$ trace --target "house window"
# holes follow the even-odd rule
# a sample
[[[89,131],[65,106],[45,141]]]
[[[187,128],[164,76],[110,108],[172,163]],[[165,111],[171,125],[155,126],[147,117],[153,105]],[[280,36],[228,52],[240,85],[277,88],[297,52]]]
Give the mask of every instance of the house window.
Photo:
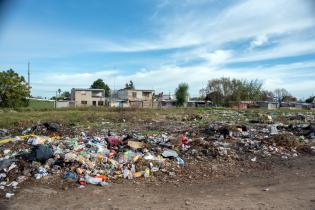
[[[98,101],[98,106],[103,106],[104,105],[103,101]]]
[[[137,92],[132,92],[132,96],[133,98],[137,98]]]
[[[87,101],[81,101],[82,106],[83,105],[86,105],[87,103]]]
[[[150,93],[148,92],[143,92],[143,97],[149,97]]]

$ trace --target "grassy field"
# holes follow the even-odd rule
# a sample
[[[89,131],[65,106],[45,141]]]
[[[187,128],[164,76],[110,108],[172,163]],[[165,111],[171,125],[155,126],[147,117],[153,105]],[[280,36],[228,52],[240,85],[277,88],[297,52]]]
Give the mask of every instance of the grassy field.
[[[103,123],[110,122],[116,123],[125,121],[132,123],[154,120],[178,120],[182,121],[187,115],[196,115],[207,116],[201,121],[218,120],[224,120],[231,118],[232,122],[236,118],[241,122],[245,120],[244,118],[254,118],[259,115],[263,114],[278,115],[283,115],[297,113],[311,113],[315,114],[315,111],[299,110],[266,110],[260,109],[240,110],[236,110],[225,108],[185,108],[163,109],[125,109],[102,107],[99,108],[92,107],[88,108],[76,108],[54,109],[35,109],[27,108],[16,110],[0,110],[0,128],[19,127],[28,126],[35,123],[46,122],[57,122],[65,124],[95,125],[99,125]],[[222,115],[222,112],[215,112],[220,110],[221,111],[234,112],[234,115]]]
[[[13,110],[0,110],[0,127],[27,126],[39,122],[58,122],[66,124],[79,123],[83,125],[88,125],[92,123],[113,122],[122,122],[124,119],[130,122],[135,121],[139,119],[146,120],[153,119],[157,119],[164,116],[169,115],[170,111],[168,110],[143,109],[139,110],[128,109],[108,108],[84,108],[53,109],[35,110],[27,108],[25,109],[21,109],[17,111]],[[171,111],[173,114],[185,112],[181,109],[175,109]]]
[[[51,109],[55,108],[55,105],[53,101],[46,101],[34,100],[30,99],[29,102],[29,108],[36,109]]]

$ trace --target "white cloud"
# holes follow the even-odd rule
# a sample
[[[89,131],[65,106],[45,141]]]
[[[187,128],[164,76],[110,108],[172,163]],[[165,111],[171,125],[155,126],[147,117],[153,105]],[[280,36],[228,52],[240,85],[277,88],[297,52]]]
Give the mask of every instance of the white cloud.
[[[203,58],[209,62],[209,64],[220,64],[226,62],[230,57],[231,59],[232,55],[231,51],[225,50],[217,50],[211,53],[204,53],[199,56],[202,58]]]
[[[244,54],[241,54],[237,57],[230,60],[232,62],[242,62],[257,61],[270,59],[274,59],[284,57],[289,57],[302,55],[306,54],[315,53],[315,48],[312,46],[315,46],[315,39],[305,39],[291,40],[287,40],[285,39],[279,43],[274,47],[266,49],[253,52],[253,51],[248,52]]]
[[[268,37],[265,35],[260,35],[256,37],[250,44],[250,49],[254,49],[253,48],[261,46],[267,43],[268,41]]]
[[[311,80],[315,78],[314,72],[306,71],[301,72],[300,69],[308,66],[315,67],[314,63],[292,64],[280,66],[229,69],[223,68],[221,64],[232,62],[243,62],[302,55],[315,52],[315,37],[304,37],[315,24],[314,15],[306,0],[266,0],[262,1],[256,0],[236,1],[226,7],[221,11],[216,11],[212,8],[216,1],[201,1],[185,0],[185,6],[178,6],[178,1],[163,0],[159,7],[160,11],[168,8],[167,12],[157,12],[150,20],[149,24],[153,30],[147,38],[130,37],[123,39],[105,37],[101,34],[82,34],[71,31],[67,32],[55,30],[46,31],[46,27],[37,28],[33,25],[29,28],[18,26],[5,31],[1,38],[0,61],[6,61],[15,57],[26,59],[37,57],[44,58],[73,56],[80,53],[93,52],[134,52],[178,48],[176,53],[160,61],[169,65],[157,66],[148,69],[126,74],[120,71],[103,71],[72,74],[51,74],[45,73],[41,74],[41,82],[34,83],[34,91],[52,91],[58,87],[64,88],[77,87],[88,87],[96,79],[101,77],[112,86],[121,87],[130,79],[134,80],[137,87],[146,88],[152,88],[158,91],[173,91],[179,82],[189,82],[192,94],[197,94],[203,83],[205,84],[208,79],[224,76],[253,79],[258,78],[264,80],[266,88],[273,89],[279,86],[287,87],[291,91],[298,90],[310,94],[312,90]],[[261,46],[272,41],[274,37],[279,37],[276,44],[266,49],[258,49],[243,52],[230,43],[247,40],[252,40],[249,44],[251,49]],[[180,67],[176,65],[177,61],[187,61],[201,58],[206,61],[202,64],[198,64],[188,67]],[[307,74],[309,79],[301,84],[291,78]]]
[[[290,32],[298,31],[315,26],[314,16],[308,5],[306,0],[290,0],[292,1],[280,0],[276,1],[272,0],[259,1],[255,0],[249,0],[228,6],[221,11],[206,11],[200,12],[201,9],[207,7],[211,8],[215,6],[216,1],[206,1],[208,0],[196,1],[187,0],[184,2],[180,1],[182,6],[178,9],[178,0],[176,4],[166,0],[160,2],[160,8],[171,7],[173,12],[164,13],[151,20],[150,24],[155,32],[152,36],[140,40],[135,37],[123,39],[107,38],[102,35],[94,34],[81,34],[76,32],[52,31],[52,29],[48,32],[45,26],[39,27],[34,26],[26,28],[21,26],[5,30],[6,33],[2,35],[2,44],[5,44],[7,49],[11,48],[16,54],[17,48],[25,50],[20,54],[35,51],[34,56],[40,56],[40,52],[44,51],[50,55],[58,55],[68,53],[79,53],[83,51],[116,52],[131,52],[177,48],[203,44],[212,48],[228,42],[255,37],[254,46],[259,46],[267,41],[267,36],[274,34],[286,34]],[[194,10],[189,6],[195,5]]]
[[[215,14],[197,11],[179,11],[170,17],[162,18],[161,22],[162,28],[159,28],[161,36],[161,46],[180,47],[206,43],[211,46],[215,45],[219,45],[227,42],[259,36],[263,34],[266,36],[270,34],[285,34],[289,32],[299,31],[304,29],[313,27],[315,25],[313,13],[305,2],[307,1],[293,0],[289,1],[281,0],[276,1],[272,0],[259,1],[255,0],[248,0],[228,7],[219,13]]]
[[[109,84],[112,89],[121,89],[127,81],[132,80],[134,81],[136,88],[143,88],[154,89],[158,92],[173,92],[180,82],[188,82],[190,89],[190,94],[194,96],[198,95],[199,91],[210,79],[223,77],[227,77],[243,79],[261,79],[264,83],[264,88],[271,90],[281,87],[285,88],[300,97],[305,97],[314,93],[313,85],[315,74],[314,70],[304,70],[315,68],[315,62],[308,62],[306,63],[297,63],[282,65],[276,65],[268,67],[242,68],[231,69],[227,68],[221,68],[208,65],[202,65],[190,67],[168,66],[163,66],[148,70],[144,69],[134,73],[126,74],[118,70],[69,74],[47,74],[41,75],[42,83],[36,83],[32,84],[34,93],[50,93],[54,94],[56,87],[60,88],[63,90],[69,90],[73,87],[89,87],[92,82],[98,78],[102,78],[105,82]],[[306,77],[305,81],[295,80],[300,77]]]

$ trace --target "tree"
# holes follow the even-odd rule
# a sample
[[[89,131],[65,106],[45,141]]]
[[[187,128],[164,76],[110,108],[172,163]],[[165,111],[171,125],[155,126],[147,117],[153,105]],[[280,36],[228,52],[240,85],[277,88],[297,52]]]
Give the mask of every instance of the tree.
[[[187,83],[180,83],[178,87],[175,91],[176,101],[176,105],[179,106],[183,106],[186,101],[187,101],[188,95],[188,89],[189,87]]]
[[[3,107],[10,107],[15,108],[13,107],[27,106],[29,101],[25,98],[30,96],[30,89],[23,76],[20,76],[15,72],[11,69],[7,71],[0,72],[0,106]]]
[[[127,82],[125,85],[125,89],[133,89],[131,90],[135,89],[135,88],[134,84],[132,80],[130,80],[128,84]]]
[[[71,96],[70,92],[66,91],[65,90],[62,94],[58,94],[60,95],[56,97],[56,96],[51,97],[50,100],[68,100],[72,97]]]
[[[60,88],[56,91],[58,91],[59,98],[62,91]]]
[[[66,98],[67,99],[71,98],[71,96],[70,92],[66,91],[64,91],[61,95],[61,96],[64,100]]]
[[[104,83],[105,82],[101,79],[97,79],[96,82],[95,80],[91,86],[91,88],[96,89],[104,89],[105,91],[105,97],[109,97],[110,95],[110,89],[108,85]]]
[[[273,101],[274,97],[274,96],[273,92],[266,90],[265,90],[261,92],[261,98],[259,98],[263,101]]]
[[[297,100],[297,98],[290,95],[291,96],[284,96],[282,99],[283,102],[296,102]]]
[[[304,101],[307,103],[315,103],[315,96],[311,96]]]
[[[274,90],[274,94],[279,104],[283,101],[283,98],[284,100],[287,96],[291,96],[291,95],[286,89],[282,88],[280,89],[276,89]]]
[[[206,88],[201,89],[201,93],[204,97],[207,102],[209,100],[216,104],[225,105],[229,105],[230,102],[238,102],[242,100],[256,100],[260,99],[262,92],[261,88],[263,83],[258,80],[247,80],[233,79],[222,77],[223,78],[209,80]]]

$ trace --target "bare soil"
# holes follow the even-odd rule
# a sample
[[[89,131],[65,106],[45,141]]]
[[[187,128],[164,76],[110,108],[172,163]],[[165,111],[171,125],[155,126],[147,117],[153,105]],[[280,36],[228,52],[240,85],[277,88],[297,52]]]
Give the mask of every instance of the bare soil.
[[[174,176],[174,182],[149,181],[139,180],[127,180],[122,183],[114,183],[105,187],[95,186],[89,185],[82,189],[73,186],[68,188],[63,188],[59,186],[49,186],[35,181],[22,187],[20,192],[8,201],[3,199],[0,204],[0,209],[308,209],[315,210],[315,156],[302,156],[296,159],[283,161],[279,160],[270,162],[271,167],[261,167],[254,170],[247,170],[233,177],[225,177],[216,179],[199,177],[190,181],[182,181]]]

